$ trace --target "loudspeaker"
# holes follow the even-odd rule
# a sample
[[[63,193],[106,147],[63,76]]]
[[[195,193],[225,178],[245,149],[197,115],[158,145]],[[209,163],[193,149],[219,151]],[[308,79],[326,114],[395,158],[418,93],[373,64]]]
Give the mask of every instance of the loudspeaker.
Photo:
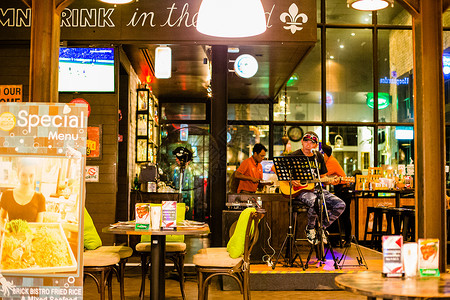
[[[222,246],[226,247],[228,242],[232,235],[237,224],[238,219],[241,211],[233,210],[224,210],[222,213]],[[258,227],[259,229],[259,236],[258,240],[254,246],[251,254],[250,259],[251,263],[264,263],[262,257],[267,254],[264,251],[264,246],[267,241],[267,236],[266,223],[264,217],[260,222]]]

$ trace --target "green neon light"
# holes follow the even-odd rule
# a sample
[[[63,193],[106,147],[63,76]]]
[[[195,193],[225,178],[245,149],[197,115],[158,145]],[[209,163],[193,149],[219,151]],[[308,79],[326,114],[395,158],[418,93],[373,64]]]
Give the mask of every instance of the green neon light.
[[[378,93],[378,108],[379,110],[384,109],[388,107],[391,101],[391,97],[392,98],[389,93]],[[372,93],[367,93],[367,98],[366,102],[369,107],[373,109],[374,107],[374,94]]]
[[[290,87],[295,85],[299,78],[297,73],[294,73],[290,78],[287,83],[287,86]]]

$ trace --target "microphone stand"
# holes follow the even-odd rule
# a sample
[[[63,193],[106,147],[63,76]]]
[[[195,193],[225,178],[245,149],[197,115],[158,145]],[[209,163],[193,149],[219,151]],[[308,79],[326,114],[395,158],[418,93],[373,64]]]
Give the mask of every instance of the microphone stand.
[[[323,228],[323,214],[325,214],[329,223],[329,218],[326,203],[323,192],[322,184],[320,181],[320,175],[317,158],[318,155],[316,151],[312,151],[314,159],[315,167],[319,181],[318,185],[319,187],[316,192],[316,203],[318,210],[317,226],[316,237],[318,241],[318,250],[317,257],[320,266],[325,263],[326,259],[326,255],[324,247],[324,243],[323,236],[328,240],[327,252],[329,249],[333,258],[335,270],[339,268],[338,262],[331,245],[329,240],[327,231]],[[307,259],[305,266],[308,267],[308,264],[315,246],[316,245],[312,244]],[[308,159],[309,166],[312,174],[312,169],[310,160]]]

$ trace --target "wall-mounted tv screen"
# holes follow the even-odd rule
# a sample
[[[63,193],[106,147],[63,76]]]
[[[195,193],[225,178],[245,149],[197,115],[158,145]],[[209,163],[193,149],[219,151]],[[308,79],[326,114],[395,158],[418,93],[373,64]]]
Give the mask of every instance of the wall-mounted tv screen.
[[[60,48],[59,59],[59,79],[58,88],[59,92],[115,92],[114,55],[114,48],[88,48],[70,47],[68,48]]]

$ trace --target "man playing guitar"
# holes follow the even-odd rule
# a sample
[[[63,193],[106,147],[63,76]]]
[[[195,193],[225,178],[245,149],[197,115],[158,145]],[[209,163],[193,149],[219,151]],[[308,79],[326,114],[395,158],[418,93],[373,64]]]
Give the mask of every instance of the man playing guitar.
[[[313,158],[310,160],[312,171],[317,179],[320,176],[322,182],[327,182],[333,184],[337,184],[341,179],[338,177],[326,177],[327,170],[323,155],[313,150],[318,146],[319,139],[316,133],[312,131],[308,131],[304,135],[301,141],[302,145],[302,149],[296,150],[288,155],[299,156],[303,155]],[[315,226],[317,215],[315,204],[318,194],[315,188],[315,183],[312,184],[313,189],[304,188],[310,184],[306,185],[295,179],[292,184],[294,190],[300,190],[300,191],[294,200],[300,202],[308,207],[307,215],[308,217],[308,221],[306,229],[306,236],[308,241],[312,244],[317,244]],[[345,208],[345,203],[341,199],[324,189],[323,193],[328,213],[328,220],[324,215],[323,222],[324,229],[329,226],[341,215]],[[280,182],[280,190],[282,190],[282,182]],[[323,237],[324,242],[327,243],[326,238]],[[318,166],[314,165],[317,160]],[[316,174],[318,169],[320,174]],[[314,155],[317,158],[314,160]],[[288,185],[289,190],[289,182]]]

